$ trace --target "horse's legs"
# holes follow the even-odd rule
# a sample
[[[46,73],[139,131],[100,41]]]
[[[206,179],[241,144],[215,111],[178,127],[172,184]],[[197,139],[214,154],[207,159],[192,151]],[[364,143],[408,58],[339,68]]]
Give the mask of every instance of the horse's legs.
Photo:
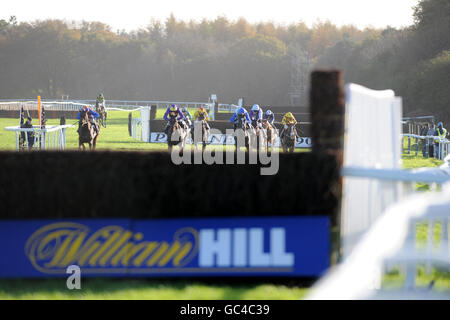
[[[98,133],[93,140],[93,150],[97,149],[96,148],[96,146],[98,135]]]

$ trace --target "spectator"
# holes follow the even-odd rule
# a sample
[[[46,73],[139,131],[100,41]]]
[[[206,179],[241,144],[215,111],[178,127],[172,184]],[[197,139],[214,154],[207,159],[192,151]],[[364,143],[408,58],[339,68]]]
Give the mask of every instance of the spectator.
[[[28,144],[28,148],[31,149],[33,147],[34,143],[34,138],[35,138],[33,130],[28,132],[22,132],[22,138],[24,142],[26,141],[25,134],[27,135]],[[29,129],[34,127],[31,122],[32,122],[32,118],[28,116],[27,119],[27,121],[20,127],[25,128]]]
[[[446,139],[447,133],[447,129],[444,128],[442,122],[439,122],[437,127],[436,130],[435,136],[437,136],[440,138],[435,140],[436,143],[435,143],[437,150],[437,158],[439,159],[441,158],[440,151],[441,153],[440,147],[441,141]]]
[[[430,157],[434,157],[434,139],[428,138],[429,156]],[[434,124],[431,124],[429,127],[428,131],[426,135],[430,137],[436,136],[435,135],[435,128]]]
[[[420,146],[422,151],[423,157],[427,157],[428,156],[426,151],[427,147],[426,139],[420,139]],[[421,128],[420,132],[420,136],[426,136],[428,132],[429,128],[429,124],[427,123]]]

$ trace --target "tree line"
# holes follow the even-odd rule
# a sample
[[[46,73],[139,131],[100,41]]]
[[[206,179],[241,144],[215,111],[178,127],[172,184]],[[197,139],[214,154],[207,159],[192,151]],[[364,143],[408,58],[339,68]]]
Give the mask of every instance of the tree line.
[[[450,98],[450,3],[446,0],[421,0],[414,8],[414,25],[399,29],[388,27],[383,29],[367,28],[362,30],[350,25],[338,27],[330,22],[319,22],[309,27],[303,22],[287,25],[277,25],[271,22],[249,23],[243,18],[233,21],[221,16],[213,20],[183,21],[172,15],[164,21],[152,20],[147,27],[130,32],[115,30],[102,22],[70,22],[59,20],[49,20],[18,23],[14,16],[0,21],[0,98],[41,97],[58,99],[65,95],[72,99],[93,99],[102,91],[107,99],[137,100],[141,99],[203,101],[212,93],[216,93],[221,102],[234,103],[243,96],[248,104],[259,103],[263,105],[288,105],[293,57],[304,54],[310,58],[310,68],[337,68],[343,70],[345,82],[354,82],[375,89],[392,89],[404,99],[404,114],[432,114],[450,120],[447,109]]]

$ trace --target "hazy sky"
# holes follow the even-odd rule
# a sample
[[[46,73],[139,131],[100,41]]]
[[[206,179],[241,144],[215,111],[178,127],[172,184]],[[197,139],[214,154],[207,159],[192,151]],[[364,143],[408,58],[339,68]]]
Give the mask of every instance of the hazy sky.
[[[338,25],[353,24],[361,28],[368,26],[381,27],[389,25],[395,27],[407,26],[412,24],[412,7],[417,4],[418,0],[269,0],[166,0],[154,1],[124,0],[118,1],[112,0],[0,0],[0,18],[5,19],[12,15],[16,16],[19,21],[32,21],[37,19],[41,20],[49,18],[82,21],[99,21],[109,24],[115,29],[135,30],[147,26],[152,17],[164,21],[172,11],[177,19],[188,20],[193,19],[198,21],[204,18],[213,19],[220,15],[224,15],[231,20],[235,20],[240,17],[246,18],[249,22],[270,21],[277,23],[286,24],[302,20],[310,26],[319,20],[329,20]]]

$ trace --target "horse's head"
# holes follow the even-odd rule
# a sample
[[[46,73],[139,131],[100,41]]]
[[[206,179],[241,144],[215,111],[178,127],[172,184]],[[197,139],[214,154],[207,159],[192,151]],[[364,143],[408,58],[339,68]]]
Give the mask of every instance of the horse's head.
[[[88,122],[89,124],[88,111],[87,109],[82,109],[80,112],[80,123],[83,125],[87,124]]]
[[[179,114],[175,111],[170,111],[168,115],[171,121],[173,120],[177,120],[176,119],[178,115]]]
[[[240,124],[241,128],[245,130],[246,128],[246,118],[244,114],[238,114],[238,123]]]
[[[262,127],[265,129],[271,129],[271,126],[267,119],[262,119]]]

